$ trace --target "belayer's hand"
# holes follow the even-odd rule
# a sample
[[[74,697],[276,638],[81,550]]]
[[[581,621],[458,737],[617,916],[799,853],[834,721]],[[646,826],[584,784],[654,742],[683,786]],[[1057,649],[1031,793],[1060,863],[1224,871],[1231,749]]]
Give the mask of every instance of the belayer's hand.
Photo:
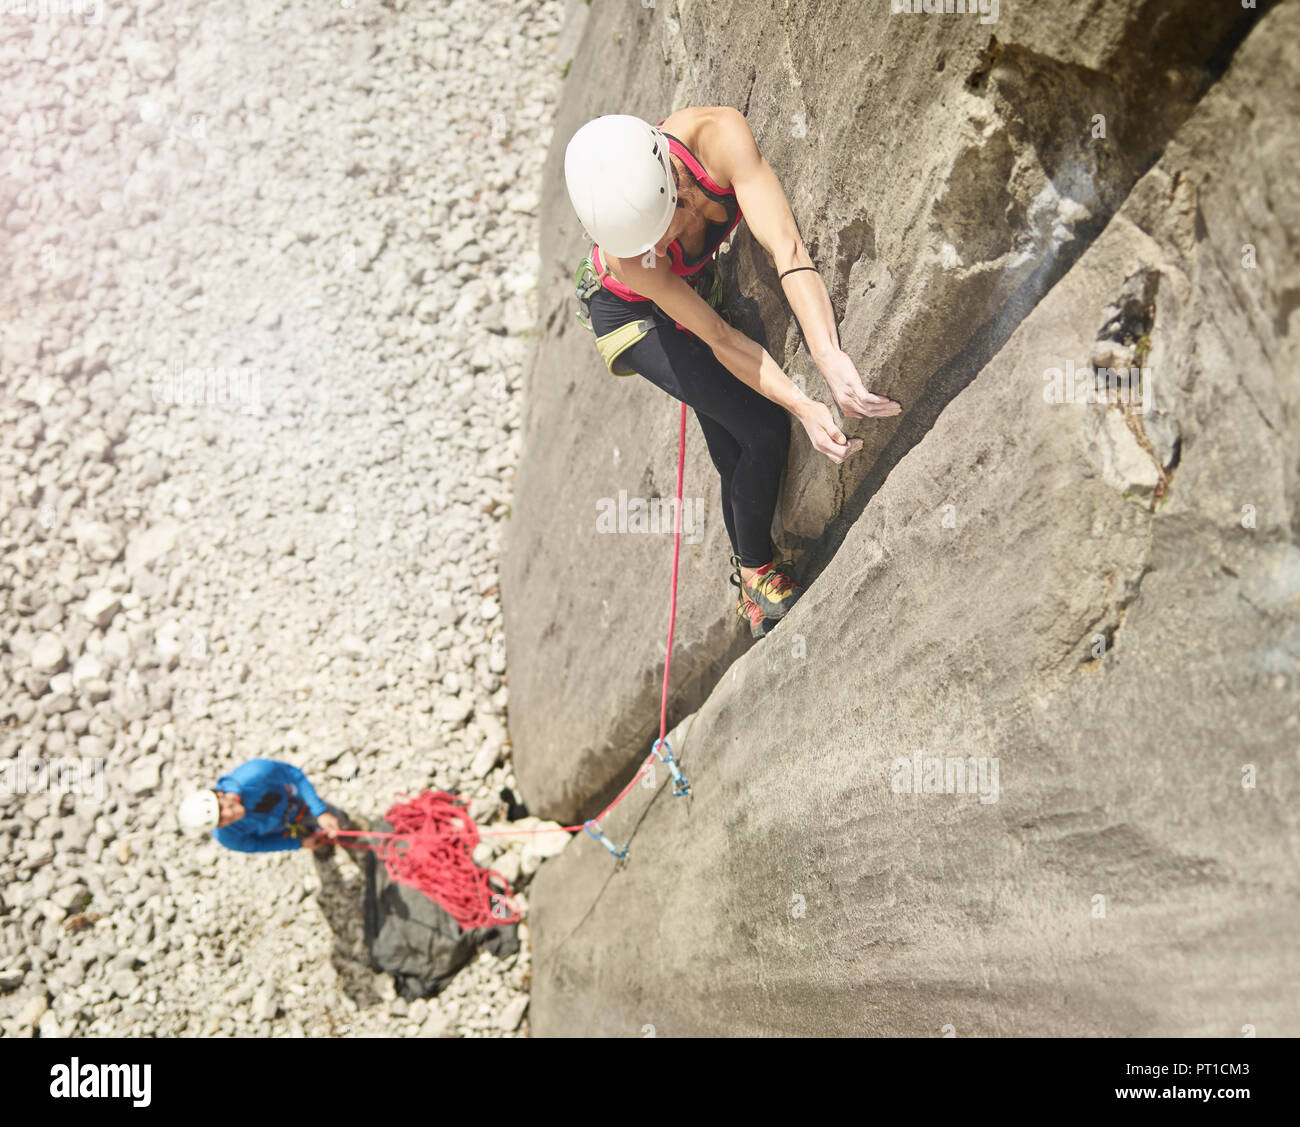
[[[807,432],[814,447],[838,464],[862,448],[862,438],[847,439],[835,423],[829,408],[817,401],[808,399],[803,401],[797,416]]]
[[[320,815],[317,819],[317,823],[320,830],[326,837],[333,839],[337,834],[341,828],[336,816],[328,812]]]
[[[820,368],[834,399],[842,414],[847,418],[884,417],[898,414],[902,408],[896,402],[867,390],[851,358],[840,349],[824,361]]]

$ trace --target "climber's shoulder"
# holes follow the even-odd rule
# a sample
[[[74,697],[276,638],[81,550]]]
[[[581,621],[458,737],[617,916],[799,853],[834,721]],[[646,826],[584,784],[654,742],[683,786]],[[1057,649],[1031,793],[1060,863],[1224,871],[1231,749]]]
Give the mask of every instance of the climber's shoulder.
[[[757,153],[756,144],[748,122],[740,111],[731,106],[696,106],[677,111],[664,120],[662,128],[686,144],[720,187],[725,191],[731,188],[734,171],[747,166]]]

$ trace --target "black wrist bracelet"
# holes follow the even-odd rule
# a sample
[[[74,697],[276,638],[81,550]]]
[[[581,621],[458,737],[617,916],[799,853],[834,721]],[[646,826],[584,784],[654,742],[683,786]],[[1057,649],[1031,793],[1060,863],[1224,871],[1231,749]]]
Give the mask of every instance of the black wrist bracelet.
[[[808,267],[802,267],[792,268],[784,272],[779,275],[779,280],[782,280],[787,274],[801,270],[816,270],[817,268],[813,266]]]

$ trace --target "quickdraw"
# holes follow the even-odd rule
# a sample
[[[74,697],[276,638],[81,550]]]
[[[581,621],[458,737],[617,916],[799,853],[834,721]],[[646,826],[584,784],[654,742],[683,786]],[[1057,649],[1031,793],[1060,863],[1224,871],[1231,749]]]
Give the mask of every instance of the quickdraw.
[[[594,819],[584,823],[584,828],[589,835],[606,847],[609,852],[617,859],[626,858],[628,854],[627,847],[618,848],[606,836],[601,828]]]
[[[674,781],[673,795],[679,797],[691,794],[689,782],[676,764],[673,752],[666,738],[661,740],[657,738],[651,750],[658,754],[660,760],[668,766]],[[657,749],[662,745],[668,751],[666,756]]]

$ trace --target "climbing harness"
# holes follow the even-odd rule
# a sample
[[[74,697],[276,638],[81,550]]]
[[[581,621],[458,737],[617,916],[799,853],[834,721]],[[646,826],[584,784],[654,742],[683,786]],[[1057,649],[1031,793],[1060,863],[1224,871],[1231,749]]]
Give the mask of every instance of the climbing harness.
[[[667,321],[667,317],[654,305],[654,313],[628,322],[596,338],[597,348],[609,372],[617,376],[636,375],[635,370],[619,358],[621,354],[644,337],[657,323],[655,316]],[[595,329],[591,319],[590,302],[592,296],[604,287],[604,279],[612,274],[603,258],[599,272],[594,264],[595,244],[578,265],[574,277],[574,292],[578,307],[574,314],[580,324],[594,334]],[[679,276],[730,324],[730,314],[723,306],[723,284],[718,259],[721,245],[703,266],[693,274]]]
[[[287,817],[284,826],[285,831],[283,835],[292,839],[304,839],[310,836],[312,831],[307,828],[306,805],[299,799],[299,804],[292,817]],[[295,801],[291,797],[290,802]]]

